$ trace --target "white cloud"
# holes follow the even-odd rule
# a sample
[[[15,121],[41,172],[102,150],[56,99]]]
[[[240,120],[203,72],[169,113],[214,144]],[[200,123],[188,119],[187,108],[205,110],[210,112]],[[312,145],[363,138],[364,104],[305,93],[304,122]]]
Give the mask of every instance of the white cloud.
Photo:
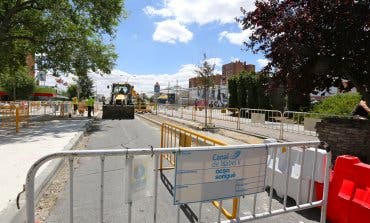
[[[220,58],[208,58],[206,61],[212,65],[214,64],[216,68],[217,67],[221,67],[222,65],[223,60]]]
[[[140,93],[144,92],[146,93],[153,94],[154,86],[155,83],[158,82],[162,89],[167,87],[170,82],[170,86],[173,86],[177,84],[183,87],[188,88],[188,79],[196,76],[194,70],[196,66],[193,64],[186,64],[181,67],[177,73],[171,74],[129,74],[123,71],[119,70],[113,70],[111,74],[102,76],[93,72],[88,75],[98,84],[97,87],[98,94],[103,94],[109,97],[110,91],[107,87],[107,85],[110,85],[115,82],[125,82],[128,80],[129,83],[134,85],[134,88]]]
[[[255,8],[254,4],[255,0],[212,0],[214,1],[206,0],[164,0],[164,8],[156,9],[150,6],[144,7],[144,12],[148,15],[155,15],[164,17],[168,17],[172,16],[178,21],[185,24],[196,23],[202,25],[213,22],[217,22],[221,24],[231,23],[235,23],[235,17],[241,15],[240,7],[242,7],[249,11],[253,10]]]
[[[242,15],[240,8],[242,7],[247,11],[252,11],[256,7],[254,6],[255,0],[212,0],[214,1],[206,0],[163,0],[163,8],[155,8],[151,6],[146,6],[143,10],[148,16],[157,16],[168,19],[162,22],[157,23],[157,27],[153,36],[153,40],[164,42],[175,43],[178,38],[178,33],[170,29],[174,27],[181,28],[185,32],[184,41],[179,42],[186,42],[192,39],[192,33],[185,26],[194,23],[201,25],[208,24],[214,22],[221,24],[225,24],[236,23],[235,18]],[[232,43],[240,45],[246,34],[250,35],[249,31],[244,31],[240,33],[224,33],[225,37]],[[172,21],[171,27],[168,21]],[[160,23],[163,27],[158,27]]]
[[[238,33],[239,32],[232,32],[224,31],[219,34],[219,41],[220,41],[226,38],[227,39],[228,39],[230,43],[238,45],[242,45],[244,41],[245,42],[248,41],[249,38],[252,33],[252,30],[242,30],[242,31]]]
[[[257,60],[258,68],[260,68],[261,69],[267,65],[269,61],[268,59],[259,59]]]
[[[167,20],[160,22],[156,23],[156,29],[154,33],[153,34],[153,40],[161,42],[176,43],[177,41],[186,43],[187,42],[191,40],[193,36],[193,33],[188,30],[185,26],[181,25],[178,21],[174,20]]]
[[[146,6],[143,10],[147,15],[155,16],[168,17],[173,15],[172,11],[168,9],[165,8],[161,9],[156,9],[150,6]]]

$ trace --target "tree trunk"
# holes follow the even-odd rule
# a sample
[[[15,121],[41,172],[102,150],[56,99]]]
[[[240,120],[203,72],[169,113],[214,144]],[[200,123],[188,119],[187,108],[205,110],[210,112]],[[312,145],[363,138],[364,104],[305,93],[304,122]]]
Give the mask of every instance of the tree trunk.
[[[16,88],[13,84],[13,100],[16,101]]]
[[[207,90],[208,92],[208,87],[206,84],[205,89],[205,104],[204,102],[205,106],[205,127],[206,129],[208,124],[207,123],[207,113],[208,103],[208,99],[207,95],[208,97]]]

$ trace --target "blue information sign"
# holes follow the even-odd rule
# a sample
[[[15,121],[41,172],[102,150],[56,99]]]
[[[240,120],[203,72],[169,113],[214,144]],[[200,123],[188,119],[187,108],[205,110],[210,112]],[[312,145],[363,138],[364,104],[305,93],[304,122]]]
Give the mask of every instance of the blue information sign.
[[[177,153],[176,156],[174,204],[178,204],[219,200],[251,194],[263,192],[265,188],[265,178],[267,158],[267,148],[246,148],[246,149],[189,151]]]

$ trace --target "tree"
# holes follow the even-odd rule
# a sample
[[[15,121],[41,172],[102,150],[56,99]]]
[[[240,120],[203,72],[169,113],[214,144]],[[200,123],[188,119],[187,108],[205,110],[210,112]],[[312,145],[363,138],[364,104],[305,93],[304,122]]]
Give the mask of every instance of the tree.
[[[111,50],[112,46],[110,43],[116,32],[115,28],[120,20],[126,16],[123,5],[123,0],[61,0],[57,1],[51,0],[1,0],[0,5],[0,71],[8,66],[15,66],[24,65],[26,54],[38,55],[37,61],[39,69],[44,69],[51,70],[55,72],[62,71],[74,71],[74,62],[82,52],[88,52],[86,61],[89,61],[89,67],[95,67],[105,71],[110,70],[109,62],[112,58]],[[92,58],[92,52],[96,53]]]
[[[33,77],[29,75],[27,67],[18,67],[16,70],[8,68],[9,69],[3,69],[3,70],[0,74],[0,86],[2,86],[9,94],[11,100],[28,99],[31,95],[34,89],[35,85],[35,81]]]
[[[267,91],[267,87],[269,79],[267,76],[262,73],[259,73],[242,71],[238,74],[233,76],[229,79],[228,85],[229,93],[229,101],[230,107],[245,108],[271,109],[270,102],[269,97]]]
[[[299,0],[295,1],[285,0],[280,1],[274,0],[258,0],[254,11],[248,12],[242,9],[243,16],[237,20],[242,24],[244,30],[253,30],[248,42],[244,45],[253,52],[263,52],[265,56],[270,61],[263,71],[274,71],[274,80],[276,84],[283,84],[287,85],[288,94],[295,94],[297,99],[294,106],[305,106],[310,93],[315,89],[324,90],[332,86],[342,78],[351,80],[359,92],[370,102],[369,54],[370,50],[369,28],[370,1],[355,1]]]
[[[213,77],[214,73],[213,73],[215,68],[215,64],[212,65],[207,59],[206,54],[204,54],[202,65],[199,66],[194,70],[198,77],[199,85],[200,86],[202,86],[204,94],[205,104],[205,127],[207,128],[208,126],[207,121],[207,117],[208,99],[209,97],[208,92],[210,87],[213,86]]]
[[[238,77],[239,76],[235,75],[228,79],[229,101],[229,107],[234,108],[235,108],[239,107],[238,100]]]
[[[67,95],[69,99],[72,99],[74,97],[78,97],[78,88],[77,84],[73,84],[69,86],[68,85],[67,91]]]
[[[79,96],[81,98],[87,98],[93,95],[94,93],[93,89],[94,85],[94,83],[92,79],[87,75],[81,75],[83,76],[79,76],[77,83],[77,84],[79,88],[78,90],[80,91]]]

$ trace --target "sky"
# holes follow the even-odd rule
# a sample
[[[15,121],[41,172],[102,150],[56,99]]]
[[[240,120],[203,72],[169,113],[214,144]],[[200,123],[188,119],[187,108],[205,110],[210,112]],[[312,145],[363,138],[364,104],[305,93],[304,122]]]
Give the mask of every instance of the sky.
[[[109,91],[106,86],[118,81],[123,82],[128,81],[135,86],[136,90],[140,92],[151,93],[156,82],[160,84],[162,89],[166,87],[178,84],[183,87],[188,88],[188,79],[195,76],[193,69],[201,63],[205,53],[210,62],[216,64],[216,73],[221,73],[222,64],[237,60],[244,61],[248,64],[255,64],[258,71],[268,62],[261,54],[255,55],[246,50],[242,43],[248,40],[251,30],[242,30],[235,18],[241,16],[240,6],[251,12],[254,8],[254,0],[125,0],[125,7],[128,13],[128,17],[120,22],[114,42],[118,56],[115,68],[109,76],[101,76],[97,74],[90,75],[97,84],[96,88],[99,94],[109,95]]]

